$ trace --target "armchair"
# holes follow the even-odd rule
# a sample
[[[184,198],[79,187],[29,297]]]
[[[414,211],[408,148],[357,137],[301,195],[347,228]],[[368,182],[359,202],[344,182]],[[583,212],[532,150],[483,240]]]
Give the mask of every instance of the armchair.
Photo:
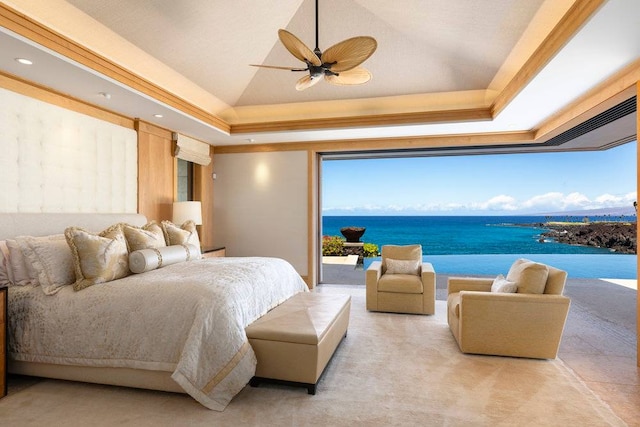
[[[462,353],[469,353],[533,358],[550,359],[556,358],[570,304],[570,299],[562,295],[567,276],[566,272],[552,267],[519,258],[512,266],[506,280],[517,284],[517,293],[508,293],[492,291],[494,279],[450,277],[448,282],[447,314],[449,327]]]
[[[432,264],[422,262],[422,245],[409,245],[405,246],[385,245],[381,249],[382,254],[381,261],[374,261],[366,271],[366,310],[375,311],[420,314],[435,314],[435,273]]]

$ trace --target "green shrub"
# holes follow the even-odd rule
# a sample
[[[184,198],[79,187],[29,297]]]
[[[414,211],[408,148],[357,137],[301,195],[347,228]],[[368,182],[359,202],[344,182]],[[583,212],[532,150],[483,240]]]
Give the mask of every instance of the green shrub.
[[[338,236],[323,236],[322,245],[322,256],[342,256],[343,252],[343,246],[345,239]]]
[[[375,257],[379,256],[379,252],[378,245],[371,243],[364,243],[363,248],[365,257]]]

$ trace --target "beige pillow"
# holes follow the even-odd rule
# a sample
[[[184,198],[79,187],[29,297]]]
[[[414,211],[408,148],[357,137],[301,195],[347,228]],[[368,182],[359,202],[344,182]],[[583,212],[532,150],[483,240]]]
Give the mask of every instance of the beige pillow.
[[[158,248],[166,246],[164,232],[161,226],[156,221],[152,221],[142,227],[137,227],[127,224],[122,224],[122,228],[128,245],[129,252],[133,252],[138,250]]]
[[[34,269],[39,283],[44,293],[48,295],[52,295],[58,292],[62,287],[73,284],[75,280],[73,257],[66,240],[63,234],[39,237],[25,236],[18,236],[16,240],[28,262]]]
[[[546,265],[538,263],[525,259],[517,259],[511,267],[507,275],[506,280],[517,283],[517,293],[523,293],[540,294],[544,293],[545,288],[548,275],[548,268]]]
[[[11,270],[8,276],[12,277],[12,284],[21,286],[28,285],[38,285],[37,276],[34,269],[27,266],[27,260],[22,251],[17,241],[12,239],[6,241],[9,254],[9,266]]]
[[[170,221],[162,221],[162,226],[167,246],[176,245],[181,245],[190,244],[200,248],[200,243],[198,233],[194,221],[188,220],[180,227],[174,224]]]
[[[491,292],[498,293],[516,293],[518,288],[516,283],[509,281],[501,274],[494,279],[491,288]]]
[[[74,258],[76,281],[73,286],[74,290],[78,291],[90,286],[122,278],[129,274],[127,245],[121,225],[117,224],[98,234],[88,232],[80,228],[70,227],[65,230],[65,236]]]
[[[389,258],[385,258],[386,268],[386,274],[403,274],[420,275],[420,260],[400,260]]]

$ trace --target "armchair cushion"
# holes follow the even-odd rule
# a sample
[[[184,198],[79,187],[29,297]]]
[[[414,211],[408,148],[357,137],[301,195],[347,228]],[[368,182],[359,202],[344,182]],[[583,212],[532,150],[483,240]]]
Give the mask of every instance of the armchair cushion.
[[[507,275],[506,280],[517,283],[517,293],[544,294],[546,285],[549,272],[546,265],[538,263],[525,259],[518,259],[512,265]]]
[[[386,265],[387,269],[385,274],[396,274],[413,275],[418,276],[420,273],[421,260],[417,259],[413,260],[402,260],[387,258],[386,261]]]
[[[381,292],[407,293],[414,294],[423,294],[423,284],[420,276],[409,274],[383,274],[379,280],[377,290]]]
[[[508,280],[501,274],[494,279],[491,288],[491,292],[498,293],[515,293],[518,288],[516,283]]]

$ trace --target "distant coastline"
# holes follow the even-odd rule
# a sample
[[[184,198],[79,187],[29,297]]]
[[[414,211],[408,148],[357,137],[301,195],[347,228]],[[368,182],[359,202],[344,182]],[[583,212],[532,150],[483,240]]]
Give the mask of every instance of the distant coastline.
[[[550,230],[542,235],[556,239],[556,241],[573,245],[583,245],[597,247],[603,247],[619,253],[628,254],[636,254],[637,250],[637,224],[626,222],[594,222],[596,223],[576,224],[567,225],[565,224],[547,224]]]
[[[618,253],[625,254],[636,254],[637,250],[637,222],[613,221],[579,222],[556,222],[550,221],[545,223],[533,224],[517,224],[524,227],[536,226],[548,230],[540,234],[540,241],[541,243],[551,239],[556,242],[565,244],[581,246],[587,246],[599,248],[605,248]]]

